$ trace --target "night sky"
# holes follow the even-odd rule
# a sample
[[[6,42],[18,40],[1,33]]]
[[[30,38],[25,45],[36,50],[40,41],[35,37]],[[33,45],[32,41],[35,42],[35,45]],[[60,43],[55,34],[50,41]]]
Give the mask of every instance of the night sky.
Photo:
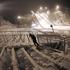
[[[70,8],[70,3],[69,5],[70,1],[70,0],[0,0],[0,16],[6,17],[7,18],[12,17],[10,18],[15,17],[18,15],[25,15],[29,13],[30,13],[31,10],[35,10],[39,8],[41,6],[46,6],[50,8],[50,9],[54,7],[54,6],[58,4],[65,8]]]

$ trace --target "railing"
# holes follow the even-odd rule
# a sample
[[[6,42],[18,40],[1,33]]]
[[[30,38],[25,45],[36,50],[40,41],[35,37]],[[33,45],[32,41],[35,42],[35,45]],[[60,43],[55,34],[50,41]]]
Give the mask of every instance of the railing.
[[[43,67],[42,67],[37,63],[35,61],[31,56],[31,54],[30,56],[26,50],[25,51],[24,45],[27,45],[25,46],[29,45],[28,46],[31,45],[33,46],[28,48],[30,48],[35,52],[41,56],[42,57],[44,58],[42,59],[47,59],[48,60],[54,64],[56,64],[60,65],[59,62],[58,62],[49,56],[45,54],[42,52],[41,52],[35,48],[35,47],[30,37],[29,36],[29,32],[31,32],[37,34],[36,30],[35,32],[31,31],[17,30],[11,29],[13,30],[8,30],[0,31],[0,45],[3,47],[2,51],[0,55],[0,57],[2,57],[4,52],[6,49],[4,48],[8,48],[11,47],[11,53],[12,57],[11,58],[12,62],[13,70],[19,70],[18,66],[19,68],[19,66],[16,56],[16,54],[14,48],[17,46],[21,46],[22,44],[23,48],[22,46],[21,49],[25,55],[34,67],[35,69],[36,70],[44,70]],[[60,56],[64,58],[66,56],[62,56],[62,55]],[[4,43],[6,45],[4,46],[3,46]],[[58,53],[58,55],[59,55],[59,54]],[[46,70],[47,70],[47,69],[46,68]],[[1,44],[2,44],[2,45],[1,45]]]

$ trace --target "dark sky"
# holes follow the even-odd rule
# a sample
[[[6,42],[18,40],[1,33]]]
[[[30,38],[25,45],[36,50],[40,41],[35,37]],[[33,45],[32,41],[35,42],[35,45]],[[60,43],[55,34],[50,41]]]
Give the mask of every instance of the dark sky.
[[[24,14],[30,12],[30,10],[34,9],[33,10],[36,10],[39,6],[48,6],[48,7],[53,7],[54,5],[59,4],[65,6],[65,7],[70,7],[70,4],[69,3],[70,3],[70,0],[0,0],[0,2],[2,6],[2,8],[0,8],[1,11],[0,11],[0,13],[3,13],[4,14],[4,13],[8,13],[9,14],[11,12],[11,14]],[[2,5],[3,4],[3,5]]]
[[[57,4],[59,4],[66,8],[70,8],[70,3],[69,5],[70,1],[70,0],[0,0],[0,15],[7,17],[8,16],[13,17],[17,15],[24,15],[28,13],[30,13],[31,10],[35,10],[41,6],[46,6],[50,8],[52,8]]]

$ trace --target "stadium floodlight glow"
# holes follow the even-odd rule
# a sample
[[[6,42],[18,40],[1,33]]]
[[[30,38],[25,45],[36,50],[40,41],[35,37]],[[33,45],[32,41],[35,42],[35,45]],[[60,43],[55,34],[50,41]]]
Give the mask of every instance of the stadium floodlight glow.
[[[47,15],[51,14],[50,13],[49,9],[47,12]]]
[[[58,4],[56,7],[56,10],[59,10],[60,6]]]
[[[43,7],[40,7],[40,10],[43,10]]]
[[[16,18],[20,19],[23,17],[19,16]]]

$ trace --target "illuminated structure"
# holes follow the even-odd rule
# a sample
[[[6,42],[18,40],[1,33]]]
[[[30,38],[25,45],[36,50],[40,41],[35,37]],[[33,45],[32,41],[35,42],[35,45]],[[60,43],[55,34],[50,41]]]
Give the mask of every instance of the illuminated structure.
[[[60,8],[59,5],[58,6],[57,4],[56,9],[55,11],[51,12],[47,9],[48,10],[44,11],[46,9],[42,8],[43,11],[39,12],[39,9],[35,14],[34,10],[32,14],[35,16],[35,17],[32,22],[33,24],[31,25],[36,24],[35,27],[32,28],[41,29],[43,31],[52,31],[50,27],[50,25],[53,25],[54,32],[60,32],[61,29],[61,32],[65,33],[64,29],[65,30],[67,30],[65,31],[69,30],[70,26],[69,25],[68,27],[69,23],[66,19],[66,18],[65,14],[61,13],[63,12],[58,9]],[[68,32],[68,34],[69,34],[69,33]]]

